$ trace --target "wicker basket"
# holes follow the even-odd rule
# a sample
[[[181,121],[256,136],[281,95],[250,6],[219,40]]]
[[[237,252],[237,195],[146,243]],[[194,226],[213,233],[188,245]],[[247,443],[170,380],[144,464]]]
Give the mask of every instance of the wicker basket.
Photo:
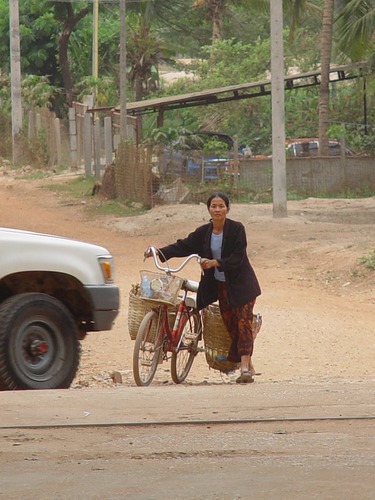
[[[231,344],[231,340],[222,320],[218,305],[214,304],[208,307],[204,312],[204,321],[203,336],[205,348],[205,354],[207,363],[209,367],[227,374],[237,369],[239,364],[228,361],[218,361],[216,356],[227,356]]]
[[[204,312],[204,323],[203,336],[205,347],[205,353],[207,364],[212,368],[227,374],[237,369],[240,364],[228,361],[219,361],[215,358],[219,356],[227,356],[231,345],[231,339],[222,320],[218,304],[212,304]],[[253,321],[253,330],[254,340],[258,333],[262,322],[262,318],[259,314],[255,314]]]
[[[149,271],[141,271],[141,282],[146,281],[147,283],[147,295],[144,294],[144,290],[140,287],[140,294],[144,300],[149,300],[155,302],[163,303],[172,306],[176,306],[178,302],[178,295],[181,289],[184,280],[177,276],[170,276],[166,274],[162,274]]]
[[[133,284],[129,296],[128,323],[128,329],[131,340],[136,340],[137,333],[141,322],[146,313],[152,309],[153,303],[143,300],[139,292],[140,288],[140,284]]]
[[[140,284],[133,284],[129,296],[128,323],[128,331],[131,339],[135,341],[140,324],[145,315],[154,308],[160,306],[162,301],[142,298],[140,294]],[[168,315],[171,329],[172,329],[176,315],[175,306],[168,304]]]

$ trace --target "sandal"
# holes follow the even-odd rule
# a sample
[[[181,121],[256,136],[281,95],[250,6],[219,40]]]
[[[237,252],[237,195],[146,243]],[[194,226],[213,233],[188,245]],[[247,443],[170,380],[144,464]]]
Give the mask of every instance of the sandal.
[[[251,383],[254,382],[254,379],[250,371],[246,370],[245,370],[243,371],[242,371],[240,376],[236,379],[236,383],[243,384]]]

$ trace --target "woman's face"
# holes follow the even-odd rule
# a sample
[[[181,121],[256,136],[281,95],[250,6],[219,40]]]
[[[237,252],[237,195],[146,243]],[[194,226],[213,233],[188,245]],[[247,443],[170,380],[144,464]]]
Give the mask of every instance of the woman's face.
[[[229,210],[225,203],[223,199],[219,197],[216,197],[211,200],[211,203],[209,207],[209,212],[211,217],[213,221],[224,221]]]

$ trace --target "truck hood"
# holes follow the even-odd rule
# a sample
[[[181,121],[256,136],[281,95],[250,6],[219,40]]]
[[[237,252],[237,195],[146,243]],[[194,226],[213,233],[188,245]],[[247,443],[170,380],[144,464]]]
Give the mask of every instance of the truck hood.
[[[0,228],[0,277],[16,272],[29,271],[51,271],[71,274],[85,284],[96,283],[101,283],[103,278],[98,261],[99,257],[111,258],[111,254],[106,248],[93,244],[58,236],[16,229]]]

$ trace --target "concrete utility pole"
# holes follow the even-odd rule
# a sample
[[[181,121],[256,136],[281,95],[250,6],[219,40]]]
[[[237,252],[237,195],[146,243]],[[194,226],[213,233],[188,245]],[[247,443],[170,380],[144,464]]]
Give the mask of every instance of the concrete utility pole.
[[[93,29],[92,52],[92,75],[94,78],[98,78],[98,37],[99,15],[99,4],[98,0],[93,0]]]
[[[126,0],[120,0],[120,69],[120,141],[126,141],[128,136],[127,131],[127,109],[126,86]]]
[[[21,89],[21,76],[20,53],[19,17],[19,5],[18,0],[9,0],[10,34],[10,51],[11,73],[11,96],[12,118],[12,137],[13,159],[13,164],[17,163],[21,157],[21,151],[19,138],[22,128],[22,112]]]
[[[287,217],[287,200],[286,177],[285,133],[284,83],[283,36],[283,21],[282,0],[271,0],[270,4],[271,50],[271,78],[272,112],[272,155],[273,177],[273,217]]]
[[[93,29],[92,52],[92,76],[96,81],[98,77],[98,42],[99,20],[99,0],[93,0]],[[97,95],[97,90],[96,85],[93,91],[93,105],[95,108]]]

